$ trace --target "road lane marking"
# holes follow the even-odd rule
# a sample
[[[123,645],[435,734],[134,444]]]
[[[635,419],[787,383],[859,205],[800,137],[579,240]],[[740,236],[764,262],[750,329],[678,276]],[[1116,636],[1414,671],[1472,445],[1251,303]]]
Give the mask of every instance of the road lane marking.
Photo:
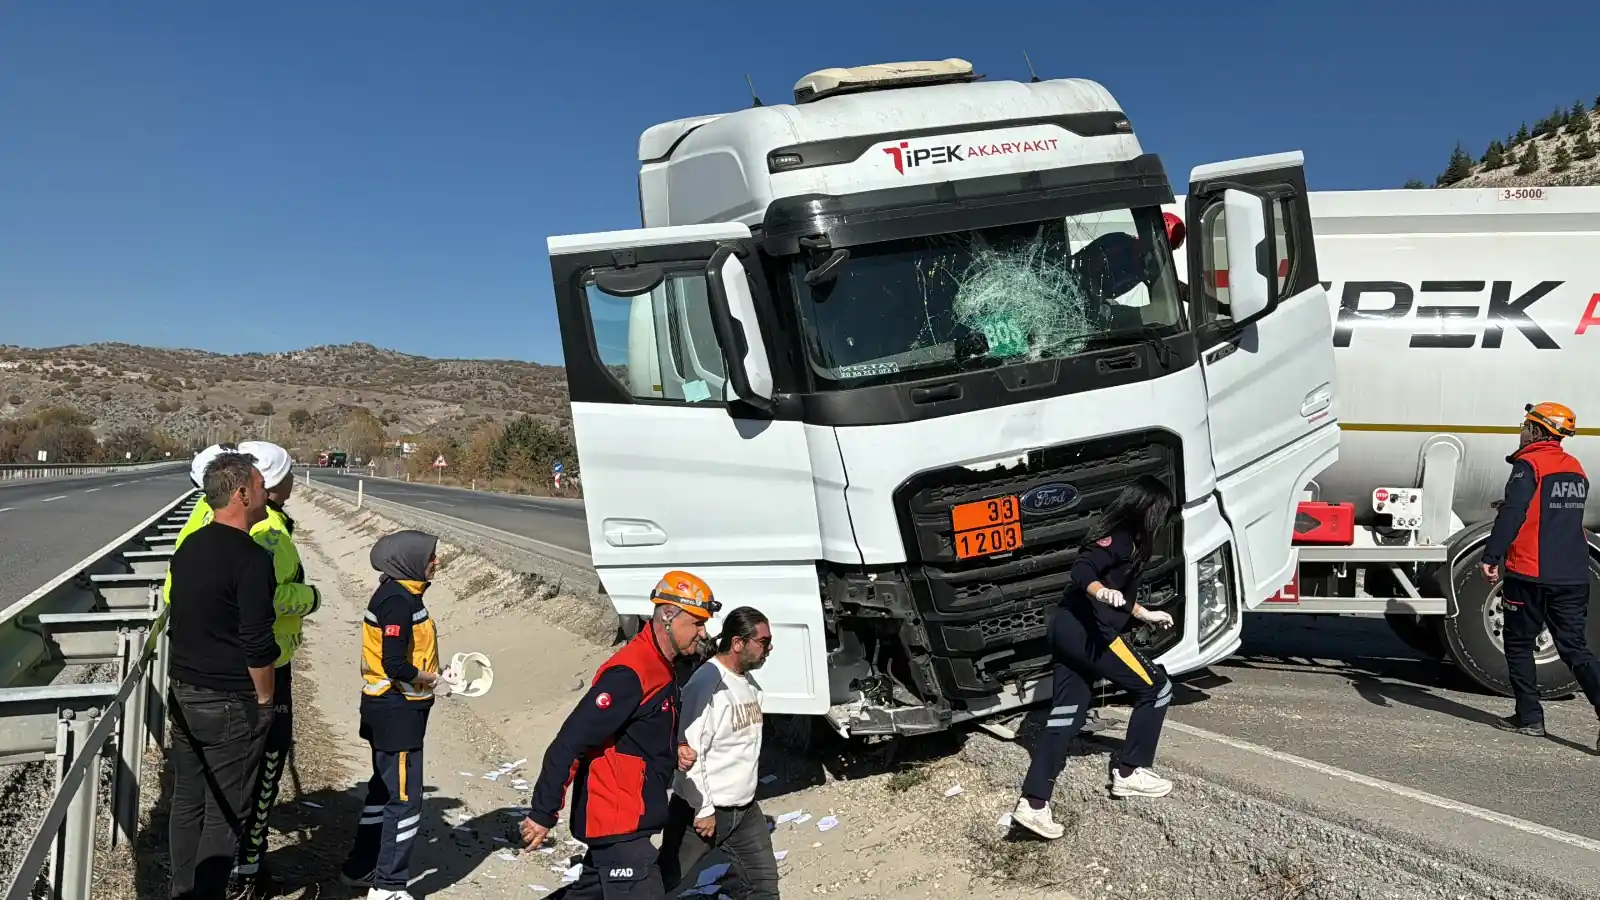
[[[119,487],[124,486],[129,482],[122,482],[111,485],[111,487]]]
[[[6,512],[10,511],[14,509],[14,507],[4,507],[0,508],[0,512]]]
[[[1600,841],[1501,813],[1457,801],[1391,782],[1332,766],[1181,723],[1168,720],[1164,727],[1199,738],[1216,742],[1236,749],[1294,765],[1329,776],[1390,793],[1417,802],[1593,852],[1600,853]]]
[[[97,491],[101,489],[99,488],[93,488],[85,490],[85,493],[92,493]]]
[[[45,503],[52,502],[57,500],[64,499],[66,495],[62,495],[60,496],[44,499],[38,502]]]

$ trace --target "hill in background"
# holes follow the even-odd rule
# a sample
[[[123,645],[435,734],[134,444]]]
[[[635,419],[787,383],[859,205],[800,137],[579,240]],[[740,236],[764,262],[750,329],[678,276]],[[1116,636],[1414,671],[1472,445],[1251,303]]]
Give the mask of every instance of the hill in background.
[[[308,450],[340,445],[352,423],[375,423],[389,440],[415,436],[463,440],[484,426],[507,423],[524,414],[562,431],[570,428],[564,370],[560,367],[501,360],[428,359],[360,343],[316,347],[281,353],[227,355],[187,349],[163,349],[114,342],[39,349],[0,345],[0,419],[15,419],[47,407],[69,407],[83,414],[98,437],[130,430],[153,430],[189,447],[229,438],[264,438]]]
[[[1492,141],[1481,156],[1474,158],[1458,143],[1445,171],[1436,178],[1434,186],[1455,188],[1534,187],[1600,185],[1600,96],[1592,110],[1579,100],[1570,108],[1556,110],[1530,127],[1526,122],[1505,138]],[[1413,180],[1405,185],[1409,188],[1427,187],[1422,182]]]

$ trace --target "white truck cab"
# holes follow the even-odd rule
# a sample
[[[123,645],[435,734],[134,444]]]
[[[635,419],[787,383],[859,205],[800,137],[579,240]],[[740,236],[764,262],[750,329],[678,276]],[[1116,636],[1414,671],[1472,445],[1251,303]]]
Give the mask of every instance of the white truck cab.
[[[1319,279],[1299,152],[1201,166],[1191,174],[1186,202],[1188,272],[1230,281],[1226,311],[1176,276],[1161,206],[1175,197],[1158,157],[1145,153],[1117,100],[1092,80],[983,81],[961,59],[818,71],[796,84],[794,103],[661,123],[639,139],[642,229],[548,238],[594,566],[618,613],[647,617],[651,587],[668,568],[687,568],[710,582],[725,610],[753,605],[771,619],[773,652],[760,674],[769,713],[823,715],[843,734],[888,735],[933,731],[1047,698],[1052,665],[1045,632],[1091,520],[1135,477],[1152,474],[1173,489],[1182,511],[1148,568],[1138,601],[1175,617],[1170,632],[1139,626],[1129,639],[1176,674],[1219,662],[1238,647],[1242,616],[1288,582],[1297,562],[1290,535],[1302,488],[1336,460],[1339,440],[1330,305]]]

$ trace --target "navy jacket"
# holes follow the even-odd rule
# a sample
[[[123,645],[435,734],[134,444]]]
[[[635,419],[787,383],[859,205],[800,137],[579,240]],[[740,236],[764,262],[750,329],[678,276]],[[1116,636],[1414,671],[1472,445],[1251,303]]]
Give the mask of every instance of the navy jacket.
[[[679,689],[670,664],[657,645],[649,626],[600,667],[588,693],[579,701],[548,748],[533,792],[528,818],[547,828],[555,826],[569,784],[573,789],[570,829],[575,838],[593,847],[657,833],[666,824],[669,790],[677,763]]]
[[[1102,636],[1109,642],[1128,628],[1140,578],[1140,569],[1132,560],[1134,546],[1132,536],[1125,533],[1116,533],[1098,541],[1086,549],[1074,560],[1071,570],[1071,582],[1066,586],[1063,604],[1075,613],[1080,621],[1096,623]],[[1121,608],[1114,608],[1094,598],[1087,593],[1088,586],[1096,581],[1121,592],[1127,602]]]
[[[1513,466],[1502,503],[1481,560],[1486,565],[1500,565],[1503,560],[1506,576],[1544,584],[1585,585],[1589,579],[1588,548],[1583,519],[1589,481],[1578,461],[1562,449],[1560,442],[1552,440],[1528,444],[1507,459]]]

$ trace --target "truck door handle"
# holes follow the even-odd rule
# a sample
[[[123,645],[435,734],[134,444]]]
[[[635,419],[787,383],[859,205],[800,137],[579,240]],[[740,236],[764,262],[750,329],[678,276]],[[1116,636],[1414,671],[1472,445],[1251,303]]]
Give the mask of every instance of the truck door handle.
[[[612,546],[618,547],[662,545],[667,541],[667,535],[656,523],[646,520],[607,518],[602,521],[602,528],[606,542]]]
[[[1333,397],[1331,385],[1324,383],[1308,393],[1304,399],[1300,408],[1300,412],[1303,417],[1308,417],[1328,408],[1331,404]]]

